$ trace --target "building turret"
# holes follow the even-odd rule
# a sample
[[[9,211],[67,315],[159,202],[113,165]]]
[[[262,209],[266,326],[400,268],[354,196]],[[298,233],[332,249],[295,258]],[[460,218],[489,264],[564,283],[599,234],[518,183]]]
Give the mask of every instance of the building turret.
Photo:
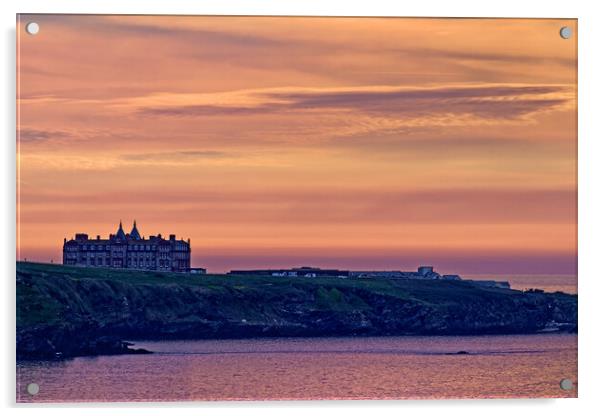
[[[122,223],[120,219],[119,228],[115,236],[116,239],[121,240],[125,240],[126,238],[125,232],[123,230]]]
[[[135,240],[140,240],[141,238],[139,231],[137,229],[136,220],[134,220],[133,227],[130,233],[130,237]]]

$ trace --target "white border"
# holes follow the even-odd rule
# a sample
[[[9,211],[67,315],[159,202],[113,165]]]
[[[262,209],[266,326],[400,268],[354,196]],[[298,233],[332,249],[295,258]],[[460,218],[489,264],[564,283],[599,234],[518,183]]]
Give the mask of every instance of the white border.
[[[160,414],[175,406],[183,414],[244,412],[251,415],[292,414],[343,412],[352,416],[374,411],[384,414],[418,411],[422,414],[469,415],[475,414],[504,415],[511,413],[544,412],[548,415],[562,415],[591,412],[596,408],[602,408],[599,391],[601,370],[600,348],[602,277],[597,269],[598,252],[602,247],[600,221],[602,202],[598,180],[602,179],[602,164],[599,160],[602,139],[598,101],[602,95],[600,77],[602,70],[599,41],[602,37],[602,17],[594,1],[565,1],[527,2],[523,0],[506,0],[498,2],[459,0],[382,1],[330,0],[224,0],[220,1],[154,0],[105,0],[97,3],[78,0],[22,0],[16,4],[5,1],[0,3],[4,53],[1,65],[3,98],[0,102],[3,131],[1,180],[3,193],[0,262],[3,266],[2,315],[4,319],[2,346],[2,404],[14,410],[14,278],[15,244],[15,19],[15,13],[86,13],[162,14],[303,15],[481,17],[562,17],[579,18],[579,302],[580,321],[579,342],[579,399],[551,400],[502,400],[379,402],[321,402],[217,404],[181,404],[127,405],[97,406],[85,410],[91,414]],[[82,406],[51,406],[43,411],[47,414],[81,414]],[[39,412],[42,408],[25,406],[24,413]]]

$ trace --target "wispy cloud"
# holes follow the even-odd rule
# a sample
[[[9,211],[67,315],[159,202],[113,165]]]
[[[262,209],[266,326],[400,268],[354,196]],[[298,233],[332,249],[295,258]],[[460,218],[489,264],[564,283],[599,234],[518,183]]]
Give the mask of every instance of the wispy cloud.
[[[59,191],[52,193],[47,192],[28,196],[26,202],[32,205],[42,206],[49,210],[59,211],[61,206],[66,203],[85,206],[94,201],[119,200],[124,202],[118,209],[124,209],[124,204],[158,204],[168,200],[172,212],[178,212],[187,218],[195,214],[207,220],[229,223],[259,223],[274,224],[300,223],[309,225],[316,224],[523,224],[545,223],[556,224],[564,223],[571,224],[576,210],[576,189],[487,189],[483,188],[457,189],[444,188],[420,191],[368,189],[358,187],[353,189],[310,189],[294,190],[286,189],[227,192],[209,188],[171,191],[166,189],[160,193],[138,190],[123,192],[92,193],[73,196]]]
[[[521,118],[530,114],[562,107],[573,100],[571,88],[565,86],[549,85],[534,86],[520,85],[492,85],[480,86],[467,85],[463,86],[447,86],[424,88],[404,88],[378,87],[347,89],[325,89],[253,92],[240,95],[250,94],[254,99],[252,104],[239,105],[235,102],[225,105],[205,103],[197,104],[192,103],[142,107],[137,111],[144,115],[182,117],[238,116],[290,112],[345,112],[354,111],[364,114],[395,116],[403,118],[424,117],[434,118],[438,114],[471,115],[480,118],[493,120],[497,119],[504,120]]]
[[[544,55],[529,55],[522,53],[516,53],[512,54],[499,52],[497,53],[479,50],[467,51],[454,50],[449,48],[432,48],[424,47],[422,48],[393,48],[391,51],[413,59],[419,58],[443,61],[480,61],[491,64],[516,63],[527,65],[540,64],[547,64],[558,65],[566,67],[575,67],[577,59],[558,56]]]
[[[62,130],[48,130],[29,128],[23,128],[18,130],[17,136],[21,141],[26,142],[42,142],[50,140],[63,139],[69,138],[73,137],[72,133]]]
[[[232,155],[225,152],[219,151],[213,151],[209,150],[205,151],[189,150],[182,150],[184,151],[148,153],[142,153],[126,154],[121,156],[122,160],[133,161],[148,161],[152,162],[169,161],[181,161],[184,159],[211,159],[228,157]]]

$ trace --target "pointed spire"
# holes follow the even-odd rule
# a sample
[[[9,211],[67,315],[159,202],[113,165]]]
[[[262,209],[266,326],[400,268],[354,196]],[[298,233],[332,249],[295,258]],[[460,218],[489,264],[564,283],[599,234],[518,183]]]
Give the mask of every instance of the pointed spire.
[[[138,240],[142,239],[141,238],[139,231],[137,229],[136,220],[134,220],[133,227],[130,233],[131,238]]]
[[[124,239],[126,238],[125,234],[123,230],[122,223],[122,222],[120,219],[119,228],[117,232],[115,237],[118,239]]]

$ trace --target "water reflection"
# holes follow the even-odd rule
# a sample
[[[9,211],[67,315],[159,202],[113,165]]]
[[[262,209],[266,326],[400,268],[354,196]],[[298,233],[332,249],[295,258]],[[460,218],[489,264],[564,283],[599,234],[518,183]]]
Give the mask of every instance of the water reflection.
[[[19,362],[17,369],[18,401],[123,401],[360,399],[523,397],[576,397],[576,390],[564,391],[558,387],[562,377],[577,381],[577,336],[561,334],[517,336],[447,337],[316,338],[139,342],[136,346],[156,351],[154,355],[111,356],[55,361]],[[40,384],[40,393],[32,398],[24,390],[30,381]],[[469,354],[456,354],[464,350]]]

